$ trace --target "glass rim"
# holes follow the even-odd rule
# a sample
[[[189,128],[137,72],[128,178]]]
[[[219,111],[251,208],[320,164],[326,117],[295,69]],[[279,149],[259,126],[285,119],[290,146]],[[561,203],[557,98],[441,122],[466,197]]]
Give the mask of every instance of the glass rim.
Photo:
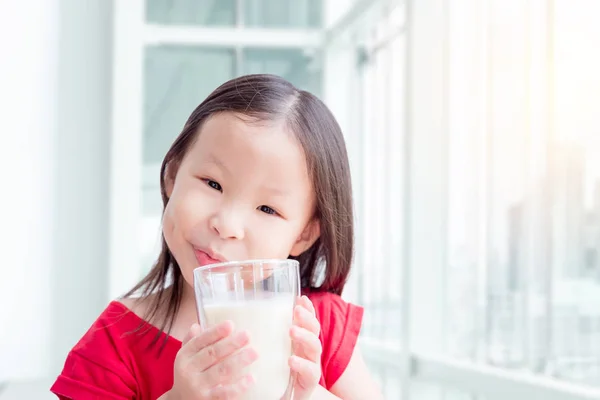
[[[299,267],[299,261],[294,259],[247,259],[249,260],[227,261],[218,263],[210,264],[203,266],[198,267],[193,270],[194,274],[207,271],[213,269],[227,267],[232,267],[240,265],[271,264],[277,263],[278,264],[283,264],[280,266],[288,266],[294,265]]]

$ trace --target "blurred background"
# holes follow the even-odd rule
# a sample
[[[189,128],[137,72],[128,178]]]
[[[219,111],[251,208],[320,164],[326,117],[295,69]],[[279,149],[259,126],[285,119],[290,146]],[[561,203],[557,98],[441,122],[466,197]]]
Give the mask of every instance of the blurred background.
[[[110,301],[130,288],[150,267],[157,254],[160,225],[159,164],[192,110],[219,84],[246,73],[275,73],[321,97],[334,112],[344,131],[351,159],[357,217],[357,248],[354,271],[343,297],[366,308],[360,345],[388,400],[600,399],[600,62],[600,0],[0,0],[0,122],[1,236],[2,256],[0,286],[0,399],[44,399],[71,348]]]

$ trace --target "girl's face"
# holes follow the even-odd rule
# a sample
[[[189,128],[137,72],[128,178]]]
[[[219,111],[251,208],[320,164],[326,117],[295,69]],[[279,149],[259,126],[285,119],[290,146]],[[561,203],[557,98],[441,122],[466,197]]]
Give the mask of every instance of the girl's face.
[[[315,209],[315,198],[302,148],[293,134],[285,129],[283,123],[275,122],[247,123],[241,118],[231,113],[219,113],[206,120],[195,142],[191,146],[178,168],[174,180],[166,179],[166,188],[169,199],[163,215],[163,233],[168,246],[180,266],[182,274],[188,284],[193,285],[193,268],[217,262],[269,258],[285,259],[290,255],[298,255],[308,249],[319,237],[319,223],[313,217]]]

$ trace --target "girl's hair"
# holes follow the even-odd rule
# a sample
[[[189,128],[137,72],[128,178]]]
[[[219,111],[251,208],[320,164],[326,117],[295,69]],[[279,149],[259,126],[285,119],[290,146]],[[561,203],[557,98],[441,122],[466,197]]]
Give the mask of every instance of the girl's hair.
[[[309,173],[316,196],[316,216],[320,224],[320,238],[307,250],[297,257],[290,257],[298,260],[300,265],[301,287],[306,290],[341,294],[350,270],[354,246],[352,193],[349,163],[342,132],[334,117],[325,104],[309,92],[299,90],[286,80],[275,75],[258,74],[244,76],[228,81],[216,89],[194,110],[163,160],[160,175],[160,183],[163,207],[167,205],[168,200],[165,184],[166,179],[174,180],[179,166],[198,135],[204,122],[217,113],[230,112],[259,121],[281,121],[297,138],[305,153]],[[184,282],[179,266],[168,247],[163,234],[161,251],[156,263],[147,275],[124,296],[130,297],[139,292],[143,298],[152,295],[145,316],[148,321],[159,319],[161,331],[169,333],[180,306]]]

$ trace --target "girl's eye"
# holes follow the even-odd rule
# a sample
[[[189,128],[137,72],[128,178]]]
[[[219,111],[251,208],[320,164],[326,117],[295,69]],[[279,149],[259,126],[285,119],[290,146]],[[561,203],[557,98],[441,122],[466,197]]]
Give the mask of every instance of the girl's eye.
[[[207,185],[216,190],[220,191],[220,192],[222,191],[222,187],[221,186],[218,182],[210,180],[206,180]]]
[[[270,207],[263,205],[258,208],[258,209],[263,212],[267,214],[274,215],[278,214],[277,213],[275,210]]]

